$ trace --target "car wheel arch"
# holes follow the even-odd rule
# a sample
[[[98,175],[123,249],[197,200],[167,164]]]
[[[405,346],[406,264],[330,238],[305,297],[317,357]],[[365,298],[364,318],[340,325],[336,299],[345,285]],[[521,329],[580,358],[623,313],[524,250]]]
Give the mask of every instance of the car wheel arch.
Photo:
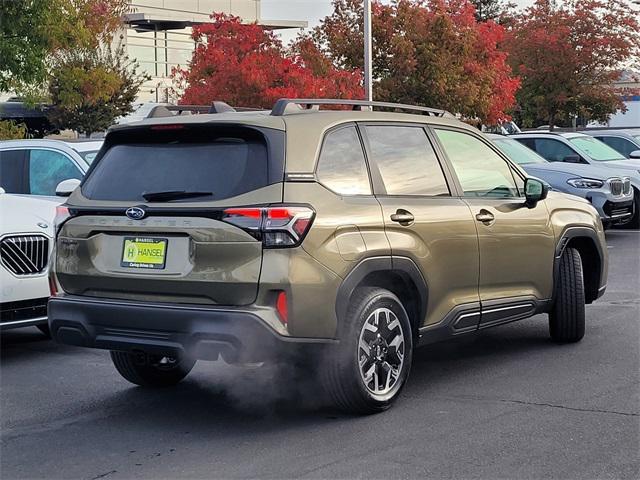
[[[426,315],[428,295],[428,287],[427,282],[415,262],[409,258],[405,257],[377,256],[363,259],[353,268],[345,278],[339,288],[336,300],[336,314],[338,321],[338,329],[345,320],[352,296],[359,287],[376,287],[388,290],[395,294],[401,301],[409,317],[415,338]]]
[[[560,259],[566,248],[570,247],[576,249],[580,254],[583,266],[585,293],[586,303],[590,304],[599,297],[600,284],[603,274],[603,261],[604,253],[601,248],[597,234],[593,229],[586,227],[569,227],[562,234],[557,244],[554,262],[554,285],[558,277],[558,272],[560,263]]]

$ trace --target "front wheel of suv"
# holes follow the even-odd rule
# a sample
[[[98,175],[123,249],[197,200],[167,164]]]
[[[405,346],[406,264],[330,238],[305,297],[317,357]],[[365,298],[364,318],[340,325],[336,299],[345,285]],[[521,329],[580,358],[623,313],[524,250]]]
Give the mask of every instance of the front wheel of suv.
[[[151,387],[165,387],[172,386],[180,382],[191,370],[195,364],[195,360],[184,358],[179,358],[157,355],[149,355],[117,351],[110,351],[111,359],[118,372],[127,380],[132,383],[137,385]]]
[[[566,248],[561,257],[555,288],[555,298],[553,307],[549,315],[549,325],[550,335],[553,340],[560,343],[567,343],[578,342],[583,338],[585,331],[585,298],[582,263],[579,252],[573,248]]]
[[[340,327],[340,343],[329,351],[325,367],[320,374],[326,388],[336,405],[346,411],[361,414],[376,413],[387,409],[398,396],[408,377],[411,365],[413,349],[413,335],[407,314],[400,301],[394,294],[386,290],[377,288],[360,288],[353,295],[347,317]]]

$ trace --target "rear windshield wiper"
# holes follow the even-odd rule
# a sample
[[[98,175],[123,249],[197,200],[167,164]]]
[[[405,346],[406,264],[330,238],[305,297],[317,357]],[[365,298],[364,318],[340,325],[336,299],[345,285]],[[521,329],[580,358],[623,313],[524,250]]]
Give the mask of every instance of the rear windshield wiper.
[[[211,192],[199,191],[193,191],[177,190],[175,191],[145,192],[142,195],[143,198],[148,201],[167,201],[200,197],[207,196],[211,196],[214,194]]]

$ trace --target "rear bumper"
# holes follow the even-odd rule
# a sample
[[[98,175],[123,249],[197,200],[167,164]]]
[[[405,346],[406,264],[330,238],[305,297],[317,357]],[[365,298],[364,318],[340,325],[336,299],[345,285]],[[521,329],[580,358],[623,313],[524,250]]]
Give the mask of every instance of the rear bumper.
[[[329,339],[287,337],[277,333],[260,318],[260,310],[210,307],[176,304],[153,304],[72,296],[58,296],[51,299],[48,306],[49,324],[52,336],[58,343],[94,348],[125,351],[140,351],[150,354],[161,354],[169,356],[188,355],[196,359],[217,360],[220,355],[228,362],[259,362],[297,353],[302,349],[309,349],[335,342]]]

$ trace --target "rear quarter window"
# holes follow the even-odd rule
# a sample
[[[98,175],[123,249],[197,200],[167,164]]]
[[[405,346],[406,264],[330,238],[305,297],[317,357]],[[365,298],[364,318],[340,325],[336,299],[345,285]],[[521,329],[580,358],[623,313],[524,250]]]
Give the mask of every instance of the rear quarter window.
[[[371,190],[368,172],[363,151],[356,128],[352,126],[346,126],[328,133],[323,144],[317,170],[317,175],[320,182],[335,193],[342,195],[371,195]]]

